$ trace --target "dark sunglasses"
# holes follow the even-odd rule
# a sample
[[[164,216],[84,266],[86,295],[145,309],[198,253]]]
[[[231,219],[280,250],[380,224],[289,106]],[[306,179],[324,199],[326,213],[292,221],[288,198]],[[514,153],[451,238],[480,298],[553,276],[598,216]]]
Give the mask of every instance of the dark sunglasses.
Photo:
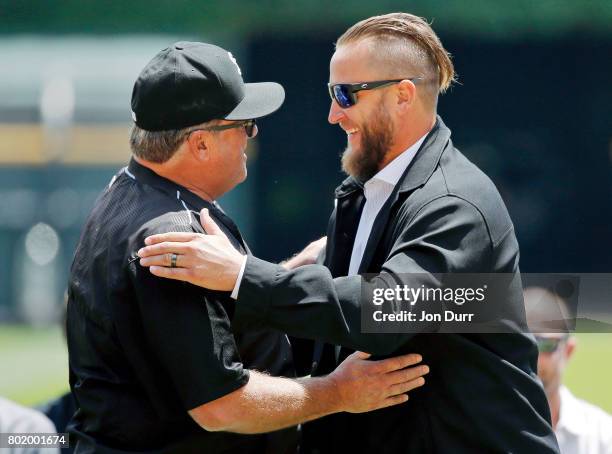
[[[419,80],[422,80],[422,77],[416,77],[414,78],[407,78],[391,80],[385,80],[348,84],[341,83],[337,84],[328,84],[329,94],[332,100],[336,101],[341,108],[347,108],[356,104],[357,98],[355,94],[359,91],[380,88],[400,82],[404,80],[409,80],[414,83]]]
[[[567,340],[568,336],[558,337],[547,337],[535,336],[538,349],[540,353],[552,353],[556,352],[561,344]]]
[[[244,127],[246,134],[248,138],[254,138],[255,132],[256,122],[254,118],[249,120],[241,121],[237,121],[230,124],[214,126],[192,130],[191,133],[199,130],[212,131],[220,131],[237,128]]]

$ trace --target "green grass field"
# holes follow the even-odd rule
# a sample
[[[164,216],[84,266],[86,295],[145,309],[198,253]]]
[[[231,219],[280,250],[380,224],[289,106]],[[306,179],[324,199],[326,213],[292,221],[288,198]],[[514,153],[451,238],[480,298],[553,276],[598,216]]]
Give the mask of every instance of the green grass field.
[[[35,405],[60,395],[69,390],[68,379],[68,354],[60,328],[44,329],[16,326],[0,326],[0,361],[2,373],[0,375],[0,394],[17,402],[27,405]]]
[[[36,405],[61,394],[68,390],[67,353],[60,329],[39,329],[15,326],[0,326],[0,363],[2,367],[0,375],[0,394],[8,398],[26,405]],[[612,393],[609,386],[612,381],[612,334],[579,334],[576,352],[566,372],[565,382],[574,394],[598,405],[612,414]]]

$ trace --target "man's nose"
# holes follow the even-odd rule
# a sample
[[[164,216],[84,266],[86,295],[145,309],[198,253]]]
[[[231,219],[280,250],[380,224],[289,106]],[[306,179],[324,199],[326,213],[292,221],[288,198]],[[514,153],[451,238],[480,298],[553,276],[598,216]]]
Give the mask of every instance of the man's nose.
[[[339,106],[335,100],[332,100],[328,116],[328,122],[332,124],[337,124],[345,117],[344,110]]]

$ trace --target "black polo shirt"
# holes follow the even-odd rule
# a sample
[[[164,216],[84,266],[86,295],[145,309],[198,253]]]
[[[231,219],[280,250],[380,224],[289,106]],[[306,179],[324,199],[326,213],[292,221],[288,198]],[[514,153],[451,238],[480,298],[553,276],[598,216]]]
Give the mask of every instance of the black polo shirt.
[[[132,160],[128,167],[119,172],[98,199],[82,233],[71,269],[67,323],[71,388],[77,403],[77,410],[71,423],[71,431],[79,441],[76,452],[256,452],[265,451],[268,437],[206,432],[193,421],[187,411],[232,392],[246,384],[249,378],[248,368],[265,370],[275,375],[293,376],[290,348],[286,336],[276,332],[256,331],[233,334],[229,325],[235,304],[228,293],[209,291],[187,283],[157,278],[139,264],[137,252],[148,235],[172,231],[203,232],[197,214],[205,206],[238,249],[246,248],[235,225],[219,208]]]

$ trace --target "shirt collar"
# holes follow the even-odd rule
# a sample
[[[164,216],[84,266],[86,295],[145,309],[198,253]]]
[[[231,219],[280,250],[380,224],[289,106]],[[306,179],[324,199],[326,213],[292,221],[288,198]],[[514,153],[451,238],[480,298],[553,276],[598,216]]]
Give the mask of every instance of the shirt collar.
[[[201,209],[206,208],[217,210],[216,204],[206,201],[184,187],[172,181],[157,174],[150,169],[142,165],[132,158],[129,163],[126,169],[126,173],[137,181],[144,183],[157,189],[178,200],[185,201],[192,209],[198,213]]]
[[[561,385],[559,390],[560,396],[560,403],[559,418],[556,429],[557,431],[562,430],[575,434],[579,434],[584,432],[584,427],[585,421],[581,416],[581,412],[576,397],[571,393],[567,387]]]
[[[372,178],[371,180],[375,180],[384,181],[394,187],[399,181],[404,172],[416,154],[428,133],[427,133],[421,137],[412,145],[400,154],[376,174]]]

